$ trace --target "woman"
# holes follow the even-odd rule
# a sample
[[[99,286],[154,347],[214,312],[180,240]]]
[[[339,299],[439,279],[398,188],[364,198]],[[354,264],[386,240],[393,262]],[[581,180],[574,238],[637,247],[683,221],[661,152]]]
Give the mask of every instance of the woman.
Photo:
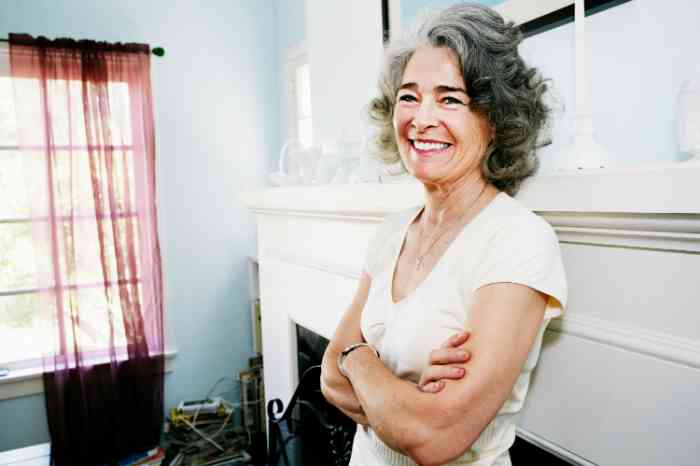
[[[534,152],[538,133],[546,121],[547,110],[541,99],[546,86],[535,70],[526,66],[516,51],[522,35],[492,10],[478,5],[457,5],[429,18],[407,41],[390,48],[380,83],[381,96],[373,101],[369,112],[384,130],[379,140],[389,157],[398,155],[406,170],[425,186],[425,205],[387,218],[370,244],[364,271],[355,297],[323,356],[322,389],[327,399],[360,424],[354,441],[351,465],[511,464],[507,451],[514,441],[516,420],[528,388],[530,373],[537,361],[543,332],[550,319],[561,314],[566,300],[566,284],[556,235],[548,224],[512,198],[522,180],[536,170]]]

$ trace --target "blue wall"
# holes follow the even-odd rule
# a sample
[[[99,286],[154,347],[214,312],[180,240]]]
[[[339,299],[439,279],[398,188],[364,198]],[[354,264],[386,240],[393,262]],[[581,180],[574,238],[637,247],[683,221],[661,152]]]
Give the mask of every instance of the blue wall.
[[[278,51],[283,54],[285,49],[298,45],[306,40],[306,31],[305,0],[276,0],[277,16],[277,41]]]
[[[246,256],[255,252],[254,217],[237,201],[241,193],[263,186],[267,163],[277,157],[279,100],[275,26],[277,21],[275,3],[254,0],[190,2],[163,0],[130,0],[90,2],[83,0],[26,0],[0,3],[0,36],[7,37],[8,32],[25,32],[37,35],[142,42],[166,48],[166,56],[152,59],[152,75],[156,118],[160,231],[166,291],[166,329],[170,341],[180,351],[174,362],[174,372],[166,376],[166,409],[183,399],[202,397],[221,376],[233,377],[245,367],[251,351]],[[48,441],[43,396],[32,396],[0,402],[0,451]]]
[[[458,3],[463,3],[459,0],[400,0],[400,18],[402,27],[411,23],[420,12],[426,9],[433,8],[443,8]],[[473,2],[488,6],[494,6],[503,2],[506,0],[478,0]]]

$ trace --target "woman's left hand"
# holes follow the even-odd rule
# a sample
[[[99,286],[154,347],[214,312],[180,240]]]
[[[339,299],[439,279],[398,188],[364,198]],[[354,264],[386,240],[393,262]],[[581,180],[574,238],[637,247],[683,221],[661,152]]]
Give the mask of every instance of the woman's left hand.
[[[464,368],[456,365],[466,363],[470,358],[470,353],[459,346],[466,342],[469,337],[469,332],[466,331],[452,336],[439,348],[431,351],[429,359],[429,366],[425,369],[421,375],[418,385],[419,390],[428,393],[436,393],[440,391],[444,388],[446,379],[459,380],[467,373]]]

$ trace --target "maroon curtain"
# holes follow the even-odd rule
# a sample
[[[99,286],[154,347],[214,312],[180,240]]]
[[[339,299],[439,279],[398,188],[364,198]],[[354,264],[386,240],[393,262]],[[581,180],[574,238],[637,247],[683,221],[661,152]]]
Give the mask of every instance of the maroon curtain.
[[[155,183],[155,154],[149,46],[133,44],[111,44],[65,39],[53,40],[10,34],[10,58],[21,153],[30,197],[33,239],[39,279],[41,311],[53,340],[53,351],[44,358],[44,383],[53,465],[95,465],[153,447],[158,442],[163,419],[163,300],[160,253],[157,233]]]

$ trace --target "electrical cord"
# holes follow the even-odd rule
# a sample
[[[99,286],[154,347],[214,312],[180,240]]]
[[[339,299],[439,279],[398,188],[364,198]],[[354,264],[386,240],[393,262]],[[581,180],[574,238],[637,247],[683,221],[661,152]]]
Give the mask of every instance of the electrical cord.
[[[195,427],[194,425],[185,419],[182,420],[193,430],[193,431],[199,435],[205,440],[212,444],[213,445],[222,452],[226,450],[222,447],[212,439],[208,436]]]
[[[232,381],[235,385],[236,381],[233,378],[225,376],[217,380],[211,388],[205,397],[205,400],[209,400],[215,390],[221,382],[228,380]],[[192,423],[195,424],[198,417],[201,409],[201,405],[199,405],[196,410],[194,415]]]
[[[205,432],[206,428],[200,430],[197,426],[197,419],[201,410],[201,405],[196,409],[191,422],[183,418],[184,423],[199,437],[207,443],[211,444],[220,451],[224,453],[225,449],[213,439],[227,431],[226,428],[236,409],[249,405],[257,405],[262,401],[260,398],[244,402],[234,403],[228,401],[222,398],[221,401],[228,409],[228,413],[226,417],[219,428],[212,434]],[[233,382],[234,388],[238,387],[238,381],[230,377],[222,377],[215,382],[206,395],[205,400],[209,400],[216,389],[221,383],[227,380]],[[193,440],[179,441],[175,440],[172,442],[183,446],[184,450],[199,449],[200,440]],[[252,436],[249,428],[244,428],[247,435],[247,445],[252,445]],[[236,426],[232,426],[228,431],[233,431]]]

